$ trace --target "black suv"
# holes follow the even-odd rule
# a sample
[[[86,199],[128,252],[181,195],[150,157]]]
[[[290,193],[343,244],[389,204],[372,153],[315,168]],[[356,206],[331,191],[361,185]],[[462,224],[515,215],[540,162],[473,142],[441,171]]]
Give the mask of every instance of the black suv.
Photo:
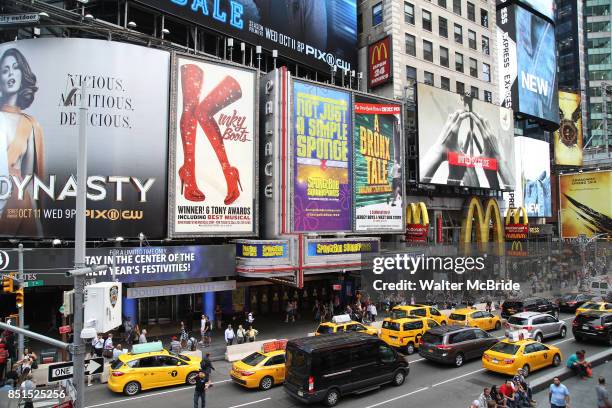
[[[557,318],[559,314],[559,307],[554,303],[544,298],[536,297],[524,299],[513,299],[504,301],[502,305],[501,317],[506,319],[511,315],[522,312],[535,312],[548,314]]]
[[[484,352],[499,341],[495,337],[478,328],[474,328],[462,326],[442,326],[430,329],[422,336],[419,346],[419,354],[426,359],[438,362],[452,364],[458,367],[462,366],[469,359],[481,358]]]
[[[570,293],[566,294],[559,298],[558,302],[560,311],[563,312],[575,313],[577,308],[589,301],[592,301],[597,297],[594,295],[579,293]]]
[[[608,312],[602,312],[593,311],[589,312],[584,312],[576,316],[572,325],[572,330],[575,340],[579,342],[589,339],[604,341],[610,346],[612,346],[612,313]]]

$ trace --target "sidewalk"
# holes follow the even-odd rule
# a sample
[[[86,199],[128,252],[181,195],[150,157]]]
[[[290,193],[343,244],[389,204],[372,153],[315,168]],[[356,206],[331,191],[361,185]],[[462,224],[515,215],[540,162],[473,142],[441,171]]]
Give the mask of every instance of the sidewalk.
[[[597,408],[597,398],[595,388],[598,384],[598,378],[602,377],[606,378],[608,391],[612,394],[612,360],[594,368],[593,371],[593,377],[583,380],[575,376],[561,382],[570,390],[570,406],[573,408]],[[550,405],[548,397],[548,388],[533,395],[538,408],[548,408]]]

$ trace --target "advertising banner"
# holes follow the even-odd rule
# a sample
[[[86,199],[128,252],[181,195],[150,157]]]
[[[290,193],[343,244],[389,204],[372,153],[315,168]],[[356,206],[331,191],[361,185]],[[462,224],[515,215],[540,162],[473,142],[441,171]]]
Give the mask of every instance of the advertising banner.
[[[325,240],[309,241],[307,244],[307,256],[311,257],[316,256],[344,255],[351,254],[375,253],[379,251],[380,243],[378,239],[368,239],[358,240],[352,239],[350,240]]]
[[[560,200],[561,222],[561,237],[566,238],[574,238],[581,234],[590,237],[597,234],[606,233],[612,233],[612,194],[612,171],[602,171],[564,175],[560,175]]]
[[[555,17],[555,5],[553,0],[516,0],[517,3],[521,5],[529,8],[540,14],[548,19],[554,23]],[[498,7],[503,4],[507,4],[512,3],[512,1],[502,0],[497,0],[497,5]]]
[[[514,189],[514,146],[513,142],[514,124],[512,111],[472,98],[443,90],[419,83],[417,87],[418,106],[420,182],[426,183],[505,190]]]
[[[350,182],[351,158],[351,98],[349,93],[330,88],[299,81],[293,81],[293,141],[295,158],[294,162],[293,215],[293,230],[299,232],[322,231],[344,231],[351,230],[351,186]]]
[[[561,116],[560,127],[554,134],[554,145],[555,163],[558,165],[583,166],[583,139],[582,126],[581,103],[581,98],[579,93],[559,92],[559,108]]]
[[[368,88],[374,88],[392,81],[392,48],[391,36],[388,36],[368,46]]]
[[[355,231],[404,231],[403,208],[403,199],[404,187],[401,133],[401,105],[389,103],[385,101],[359,95],[355,95],[354,111],[355,115],[354,134],[354,162],[353,171],[355,222]]]
[[[170,53],[123,43],[85,39],[42,38],[0,44],[0,63],[3,73],[0,86],[0,236],[43,238],[47,237],[72,238],[74,234],[75,199],[81,86],[86,88],[88,158],[87,201],[87,233],[89,238],[136,237],[142,232],[149,238],[165,237],[164,226],[166,199],[167,122],[169,65]]]
[[[288,245],[286,241],[278,241],[276,242],[236,242],[236,256],[242,258],[268,259],[273,258],[288,258]]]
[[[179,56],[174,63],[173,87],[170,172],[168,216],[170,236],[196,236],[219,235],[227,236],[254,235],[256,228],[255,186],[256,180],[255,162],[256,152],[256,75],[254,70]]]
[[[280,55],[329,73],[331,66],[349,70],[357,68],[357,11],[356,0],[233,0],[229,1],[211,0],[190,1],[186,0],[138,0],[143,4],[217,31],[221,33],[256,45],[260,45],[269,50],[278,50]]]

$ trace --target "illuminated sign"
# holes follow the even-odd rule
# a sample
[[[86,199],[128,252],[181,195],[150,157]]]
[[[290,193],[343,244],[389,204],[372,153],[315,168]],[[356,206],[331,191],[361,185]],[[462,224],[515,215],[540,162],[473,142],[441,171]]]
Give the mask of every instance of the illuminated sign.
[[[426,242],[429,229],[429,218],[427,209],[424,202],[420,202],[416,203],[410,203],[406,209],[406,241],[411,242]]]
[[[523,206],[518,208],[509,208],[505,218],[505,239],[508,241],[519,241],[526,240],[528,237],[529,229],[527,211]],[[522,223],[521,221],[522,216]]]
[[[288,256],[288,252],[287,243],[283,242],[273,242],[269,243],[236,243],[236,256],[243,258],[283,258]]]
[[[388,83],[392,80],[392,65],[391,60],[392,56],[391,49],[391,36],[388,36],[374,43],[369,45],[368,60],[369,83],[369,87],[372,88]]]
[[[375,253],[379,251],[379,240],[365,240],[335,240],[313,241],[308,242],[307,253],[308,256],[327,256],[355,254]]]
[[[470,199],[462,224],[460,239],[461,243],[470,243],[472,239],[472,235],[473,225],[476,225],[475,231],[476,237],[476,242],[483,243],[489,242],[490,232],[490,225],[493,221],[493,241],[499,243],[504,242],[502,224],[499,206],[496,200],[490,198],[486,203],[486,210],[483,210],[483,206],[478,198],[474,197]]]

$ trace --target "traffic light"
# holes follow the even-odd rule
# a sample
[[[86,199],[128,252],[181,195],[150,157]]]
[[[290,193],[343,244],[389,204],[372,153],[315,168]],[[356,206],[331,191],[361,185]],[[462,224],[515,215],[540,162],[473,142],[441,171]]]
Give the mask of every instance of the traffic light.
[[[3,293],[13,293],[14,291],[14,287],[13,274],[8,274],[10,275],[4,275],[2,278],[2,283]]]
[[[20,288],[15,291],[16,299],[15,298],[16,306],[19,308],[23,307],[24,301],[24,289],[22,288]]]

